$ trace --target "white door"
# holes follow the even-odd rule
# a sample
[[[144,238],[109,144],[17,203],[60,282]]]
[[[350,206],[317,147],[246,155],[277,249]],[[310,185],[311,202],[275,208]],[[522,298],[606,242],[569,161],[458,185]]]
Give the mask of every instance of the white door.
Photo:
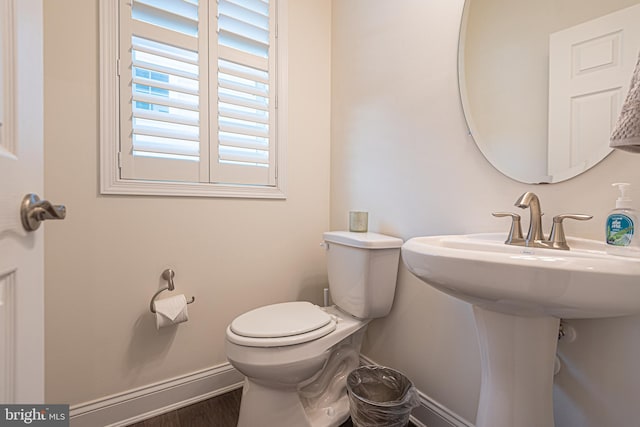
[[[640,47],[640,5],[635,5],[550,35],[549,70],[549,169],[548,174],[553,176],[552,183],[564,179],[563,174],[572,176],[593,166],[610,152],[609,139],[628,89]]]
[[[25,193],[43,193],[43,104],[42,7],[41,0],[0,0],[0,238],[0,403],[44,403],[44,301],[43,278],[43,228],[33,232],[24,231],[20,218],[20,205]]]

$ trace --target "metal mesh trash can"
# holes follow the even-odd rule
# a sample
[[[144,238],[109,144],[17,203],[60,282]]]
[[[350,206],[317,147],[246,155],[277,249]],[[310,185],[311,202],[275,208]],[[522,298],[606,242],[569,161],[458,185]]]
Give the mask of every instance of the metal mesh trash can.
[[[408,425],[411,410],[419,404],[419,400],[416,389],[408,378],[399,372],[389,368],[380,366],[362,366],[352,371],[347,377],[347,387],[350,405],[350,413],[353,425],[357,427],[400,427]]]

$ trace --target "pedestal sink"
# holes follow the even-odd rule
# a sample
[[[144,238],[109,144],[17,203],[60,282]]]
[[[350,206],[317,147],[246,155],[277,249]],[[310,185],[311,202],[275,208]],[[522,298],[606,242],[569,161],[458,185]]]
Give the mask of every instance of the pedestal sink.
[[[408,240],[402,247],[402,257],[406,266],[414,275],[435,288],[472,304],[480,343],[482,371],[480,396],[476,427],[554,427],[552,402],[553,369],[560,318],[591,318],[621,316],[640,312],[640,259],[608,255],[602,242],[568,237],[569,251],[504,245],[505,233],[418,237]]]

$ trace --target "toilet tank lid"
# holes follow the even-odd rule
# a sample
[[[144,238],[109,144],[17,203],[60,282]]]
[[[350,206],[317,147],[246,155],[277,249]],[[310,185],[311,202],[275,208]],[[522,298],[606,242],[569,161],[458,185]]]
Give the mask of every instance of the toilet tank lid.
[[[400,248],[403,243],[402,239],[372,232],[360,232],[338,231],[330,231],[323,234],[324,242],[336,243],[359,248],[375,249]]]

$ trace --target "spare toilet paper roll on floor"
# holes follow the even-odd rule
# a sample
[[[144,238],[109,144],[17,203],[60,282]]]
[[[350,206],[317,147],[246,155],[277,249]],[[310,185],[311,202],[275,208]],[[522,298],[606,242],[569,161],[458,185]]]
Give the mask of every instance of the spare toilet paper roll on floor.
[[[187,300],[183,293],[172,297],[156,300],[154,302],[154,307],[156,311],[156,323],[157,329],[185,322],[188,320]]]

